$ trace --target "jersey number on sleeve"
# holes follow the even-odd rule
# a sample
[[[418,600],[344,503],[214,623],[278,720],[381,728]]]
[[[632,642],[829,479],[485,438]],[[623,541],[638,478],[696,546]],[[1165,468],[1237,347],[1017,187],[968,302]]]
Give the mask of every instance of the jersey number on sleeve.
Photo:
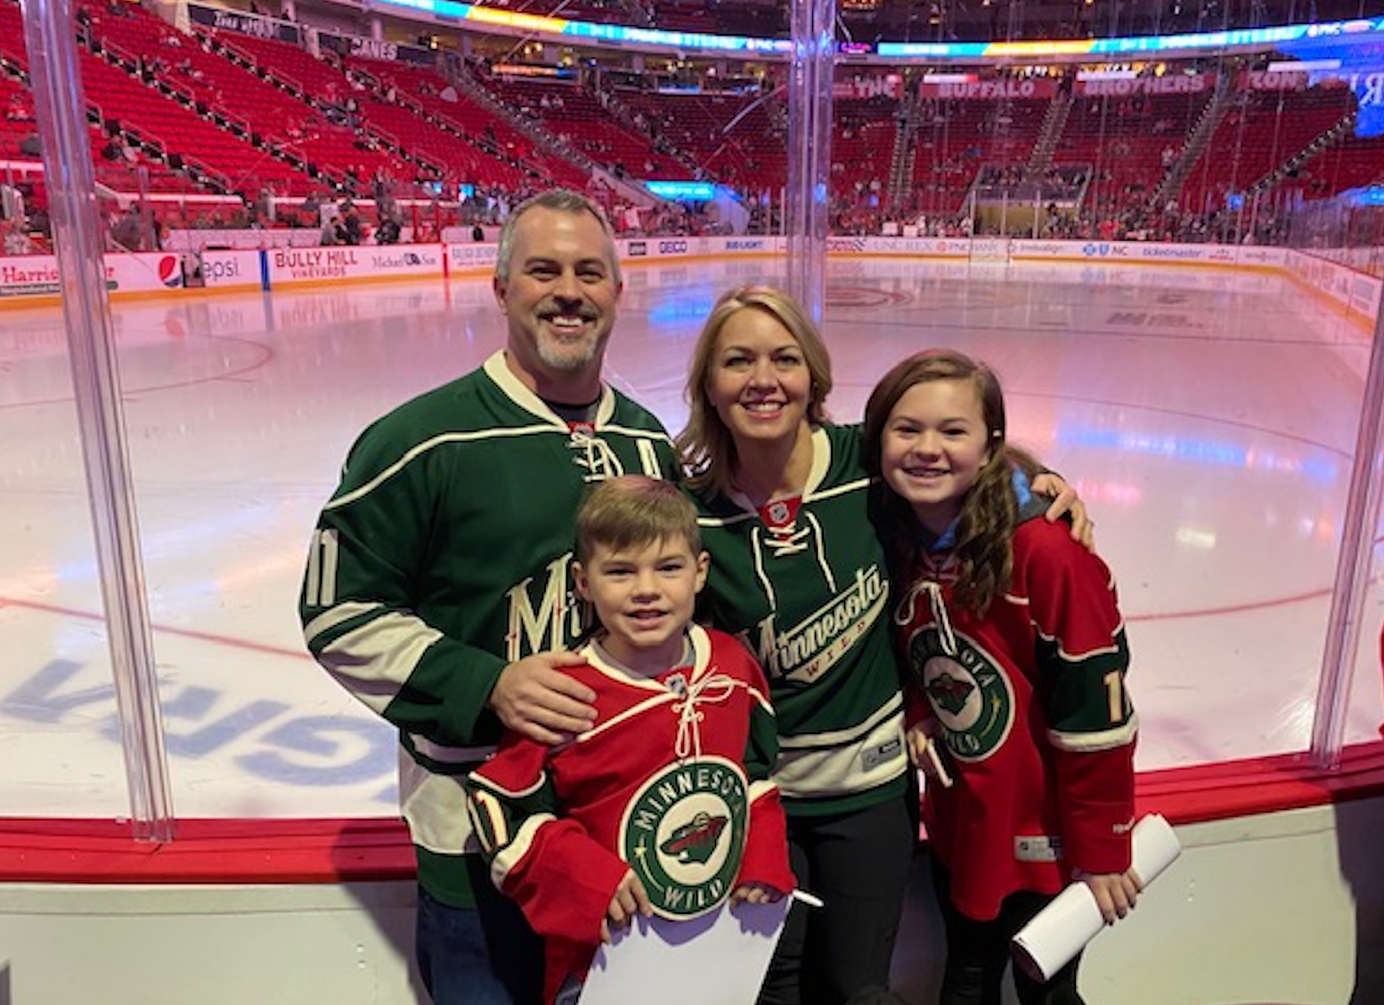
[[[477,837],[489,854],[495,854],[509,844],[510,838],[505,809],[494,795],[482,789],[473,788],[469,790],[472,823],[475,825]]]
[[[305,605],[312,607],[329,607],[335,603],[336,580],[338,566],[339,548],[337,531],[332,529],[318,530],[314,534],[311,542],[304,587]]]
[[[1104,681],[1107,690],[1109,718],[1112,724],[1121,723],[1125,717],[1125,713],[1122,680],[1122,674],[1118,671],[1112,671],[1105,674]]]

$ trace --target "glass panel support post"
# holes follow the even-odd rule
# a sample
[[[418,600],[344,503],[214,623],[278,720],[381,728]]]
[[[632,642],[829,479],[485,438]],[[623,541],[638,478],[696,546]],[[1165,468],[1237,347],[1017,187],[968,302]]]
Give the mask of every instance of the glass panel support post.
[[[125,432],[93,168],[71,0],[21,0],[22,15],[43,158],[67,338],[117,700],[134,837],[148,842],[172,839],[174,824],[151,632]]]
[[[816,324],[821,325],[824,316],[830,178],[833,74],[835,58],[836,0],[791,0],[792,56],[789,69],[788,122],[788,177],[786,214],[788,291],[796,297]]]
[[[1384,487],[1384,457],[1380,457],[1384,430],[1384,301],[1376,316],[1352,469],[1314,713],[1310,753],[1312,762],[1319,768],[1334,768],[1340,763],[1353,674],[1359,656],[1363,616]]]

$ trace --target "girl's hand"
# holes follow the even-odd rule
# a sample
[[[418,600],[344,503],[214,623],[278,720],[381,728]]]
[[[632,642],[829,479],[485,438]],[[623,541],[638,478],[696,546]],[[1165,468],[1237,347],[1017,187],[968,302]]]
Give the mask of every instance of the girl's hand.
[[[1074,878],[1083,882],[1091,889],[1106,924],[1111,925],[1134,909],[1138,895],[1142,889],[1142,882],[1132,868],[1124,873],[1104,874],[1090,874],[1074,869]]]
[[[953,780],[942,758],[939,745],[936,738],[941,735],[941,726],[933,719],[925,719],[906,730],[906,742],[911,762],[917,768],[923,771],[926,777],[949,789],[953,784]]]

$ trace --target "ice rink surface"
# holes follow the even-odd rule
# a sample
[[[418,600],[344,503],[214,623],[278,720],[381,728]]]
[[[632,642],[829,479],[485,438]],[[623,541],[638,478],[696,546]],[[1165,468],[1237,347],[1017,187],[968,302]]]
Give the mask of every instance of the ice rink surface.
[[[856,421],[875,379],[901,355],[929,345],[952,345],[995,365],[1006,385],[1012,435],[1075,483],[1098,522],[1098,548],[1116,573],[1134,657],[1130,686],[1142,723],[1138,761],[1141,771],[1307,748],[1368,353],[1368,333],[1278,276],[1168,267],[949,264],[858,259],[830,262],[824,329],[835,361],[834,419]],[[394,732],[353,701],[304,653],[295,604],[308,535],[356,433],[396,403],[474,367],[503,343],[504,331],[487,279],[338,287],[268,294],[188,295],[112,307],[175,807],[178,817],[332,817],[394,814]],[[11,816],[125,816],[129,811],[92,530],[60,309],[0,309],[0,803]],[[685,416],[682,382],[690,346],[716,297],[732,284],[780,279],[780,262],[756,260],[630,267],[607,374],[678,430]],[[1373,739],[1384,716],[1377,648],[1381,603],[1370,595],[1346,741]]]

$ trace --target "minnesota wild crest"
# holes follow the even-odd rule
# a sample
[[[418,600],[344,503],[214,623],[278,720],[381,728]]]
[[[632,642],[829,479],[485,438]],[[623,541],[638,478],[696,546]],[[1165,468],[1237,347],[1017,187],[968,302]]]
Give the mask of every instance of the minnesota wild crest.
[[[955,633],[956,653],[947,653],[936,626],[927,626],[909,639],[908,651],[911,665],[930,704],[945,730],[945,742],[950,752],[959,759],[973,762],[985,760],[1004,743],[1014,725],[1015,699],[1011,682],[1003,669],[992,657],[963,634]]]
[[[695,917],[717,907],[730,894],[741,864],[747,829],[748,800],[746,782],[740,766],[724,758],[708,757],[677,763],[652,776],[637,792],[627,808],[620,829],[621,855],[644,884],[657,914],[675,920]]]

